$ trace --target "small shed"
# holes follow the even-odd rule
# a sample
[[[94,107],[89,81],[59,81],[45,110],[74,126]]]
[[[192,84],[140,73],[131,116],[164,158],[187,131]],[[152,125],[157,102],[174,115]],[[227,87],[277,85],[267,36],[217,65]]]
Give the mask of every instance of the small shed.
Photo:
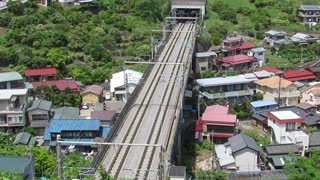
[[[22,132],[18,134],[17,135],[13,143],[15,145],[34,145],[36,140],[35,137],[33,137],[30,133],[26,132]]]
[[[87,87],[86,87],[82,93],[81,92],[82,102],[85,103],[90,104],[94,104],[100,102],[101,102],[102,98],[102,96],[103,88],[101,86],[97,85],[92,85]]]
[[[184,166],[171,166],[169,172],[169,176],[170,180],[185,180],[186,178],[186,167]]]

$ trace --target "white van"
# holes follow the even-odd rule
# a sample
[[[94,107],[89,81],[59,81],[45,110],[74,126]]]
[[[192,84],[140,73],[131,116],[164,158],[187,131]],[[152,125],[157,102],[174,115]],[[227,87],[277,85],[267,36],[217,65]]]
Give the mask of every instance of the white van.
[[[105,95],[105,100],[111,100],[111,96],[110,92],[106,92]]]

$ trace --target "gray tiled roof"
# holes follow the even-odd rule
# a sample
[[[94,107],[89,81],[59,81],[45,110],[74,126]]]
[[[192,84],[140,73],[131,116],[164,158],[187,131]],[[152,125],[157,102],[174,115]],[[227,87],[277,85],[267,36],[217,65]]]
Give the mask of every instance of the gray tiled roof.
[[[52,103],[51,101],[41,100],[35,100],[32,102],[32,106],[26,110],[29,111],[37,109],[45,110],[49,111],[51,108]]]
[[[172,177],[178,177],[176,178],[181,177],[185,177],[186,173],[186,167],[184,166],[172,166],[170,167],[169,176]]]
[[[261,149],[256,143],[254,139],[241,133],[228,139],[232,152],[234,153],[243,149],[248,148],[252,149],[253,150],[260,152],[261,150]]]
[[[305,117],[304,118],[304,123],[307,125],[314,125],[318,124],[318,123],[320,120],[320,116],[318,115],[309,115]]]
[[[79,108],[71,107],[60,107],[62,108],[58,108],[54,110],[54,115],[53,119],[79,119],[80,115],[79,116],[80,112]]]
[[[295,144],[276,144],[272,145],[267,145],[264,147],[266,151],[267,155],[277,155],[281,154],[298,153],[299,151],[299,149],[297,145]]]
[[[16,144],[29,145],[33,145],[35,142],[35,138],[33,137],[32,136],[30,133],[24,132],[22,132],[18,134],[17,135],[15,139],[13,144],[18,145]]]

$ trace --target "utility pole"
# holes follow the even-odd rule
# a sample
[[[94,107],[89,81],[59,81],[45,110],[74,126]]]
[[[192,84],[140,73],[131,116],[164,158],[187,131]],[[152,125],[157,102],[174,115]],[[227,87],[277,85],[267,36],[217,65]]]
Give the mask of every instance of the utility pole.
[[[62,161],[61,156],[62,158],[61,153],[61,136],[59,133],[56,138],[56,146],[57,162],[57,171],[58,177],[59,179],[63,179],[62,172]]]

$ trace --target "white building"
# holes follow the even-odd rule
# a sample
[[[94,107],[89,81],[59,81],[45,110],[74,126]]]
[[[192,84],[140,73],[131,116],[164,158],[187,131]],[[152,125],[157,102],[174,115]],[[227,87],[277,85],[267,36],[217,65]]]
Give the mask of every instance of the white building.
[[[24,127],[26,123],[25,113],[28,106],[28,91],[22,77],[19,73],[15,72],[6,72],[4,73],[0,73],[0,131],[6,132],[7,131],[15,131],[20,129]]]
[[[110,81],[110,92],[111,92],[114,99],[114,100],[118,101],[122,101],[125,102],[126,100],[126,94],[129,96],[134,90],[136,86],[140,81],[142,77],[143,73],[132,70],[126,70],[114,74],[113,73],[112,78]]]
[[[302,155],[304,155],[306,150],[308,150],[309,138],[308,134],[307,134],[301,130],[301,125],[304,121],[304,118],[298,115],[292,111],[290,110],[281,110],[283,111],[277,110],[279,111],[271,111],[267,113],[268,115],[268,126],[270,127],[271,131],[271,139],[273,143],[280,144],[287,144],[292,143],[297,144]]]
[[[247,54],[248,56],[252,56],[256,58],[259,64],[259,67],[262,67],[265,63],[265,52],[266,50],[264,48],[260,47],[258,48],[254,48],[249,50]]]
[[[253,138],[252,138],[241,133],[228,139],[228,142],[224,144],[215,146],[215,150],[218,158],[219,165],[222,170],[225,170],[241,172],[245,172],[260,171],[260,167],[258,166],[259,162],[259,155],[261,151],[261,149],[256,143]]]

